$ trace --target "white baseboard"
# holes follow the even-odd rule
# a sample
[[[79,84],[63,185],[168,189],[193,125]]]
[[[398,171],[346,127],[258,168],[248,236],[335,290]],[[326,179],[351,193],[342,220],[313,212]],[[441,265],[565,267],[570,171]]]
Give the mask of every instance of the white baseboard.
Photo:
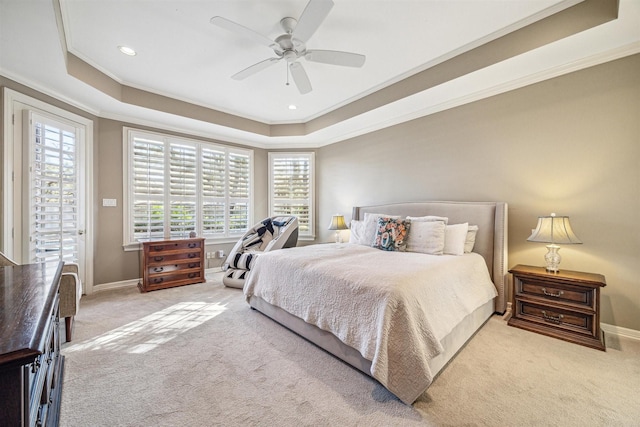
[[[620,327],[604,323],[601,323],[601,328],[605,333],[616,336],[621,337],[632,339],[640,342],[640,331],[627,328]]]
[[[93,292],[99,292],[117,289],[133,286],[137,286],[140,280],[141,279],[129,279],[129,280],[114,282],[100,284],[93,287]],[[220,273],[221,271],[220,267],[214,267],[205,269],[205,275],[210,274]]]
[[[121,281],[117,282],[103,283],[105,284],[94,285],[93,290],[95,292],[100,292],[117,289],[133,286],[137,286],[139,279],[131,279],[129,280]]]

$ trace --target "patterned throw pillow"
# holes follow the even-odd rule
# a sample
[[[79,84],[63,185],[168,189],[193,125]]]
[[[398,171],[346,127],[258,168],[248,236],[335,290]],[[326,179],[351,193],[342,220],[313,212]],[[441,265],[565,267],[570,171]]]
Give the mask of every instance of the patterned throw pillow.
[[[441,220],[435,221],[415,220],[411,219],[411,229],[406,239],[406,251],[436,255],[442,255],[444,250],[445,242],[445,222]]]
[[[378,218],[377,229],[374,242],[372,246],[375,248],[387,251],[404,251],[406,248],[406,244],[405,240],[409,231],[411,223],[408,220],[397,218],[382,217]]]

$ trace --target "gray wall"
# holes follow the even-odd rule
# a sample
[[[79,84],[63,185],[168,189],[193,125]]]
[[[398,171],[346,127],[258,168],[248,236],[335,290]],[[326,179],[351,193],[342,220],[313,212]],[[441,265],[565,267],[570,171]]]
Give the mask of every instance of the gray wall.
[[[96,244],[94,270],[94,281],[96,285],[139,278],[139,251],[124,251],[122,245],[123,237],[123,213],[122,209],[123,197],[123,127],[129,126],[141,129],[158,130],[106,119],[99,119],[100,131],[95,155],[98,160],[98,180],[97,199],[110,198],[117,199],[118,208],[98,206],[97,211]],[[268,171],[266,150],[254,149],[255,182],[254,183],[256,220],[266,217],[268,209],[267,182]],[[222,249],[228,254],[234,243],[208,245],[206,251]],[[206,261],[208,268],[219,267],[223,260],[210,259]],[[193,139],[203,139],[191,136],[162,131],[168,133]],[[219,143],[220,141],[208,140]]]
[[[332,214],[340,211],[349,219],[352,206],[407,200],[498,200],[509,202],[509,264],[543,265],[544,244],[525,242],[538,217],[553,212],[570,216],[573,228],[585,244],[562,247],[562,268],[605,274],[608,285],[603,291],[602,321],[625,328],[640,330],[640,138],[640,54],[630,57],[581,71],[316,150],[317,232],[319,241],[331,241],[334,233],[326,229]],[[95,285],[138,278],[138,252],[123,252],[122,244],[122,128],[126,123],[94,118],[96,243],[94,265]],[[256,218],[267,216],[267,151],[255,148],[255,170]],[[91,116],[52,98],[0,77],[0,84],[85,116]],[[119,208],[105,208],[98,202],[104,198],[117,198]],[[219,246],[228,252],[232,244]],[[212,259],[210,268],[218,264]]]
[[[602,322],[640,331],[640,153],[640,55],[635,55],[389,128],[319,149],[317,157],[320,221],[322,240],[332,240],[331,232],[322,227],[334,212],[341,212],[350,220],[351,206],[400,201],[445,200],[506,201],[509,205],[509,267],[518,264],[544,265],[545,244],[526,242],[539,217],[553,212],[570,216],[573,228],[584,244],[563,246],[561,268],[605,274],[607,285],[602,292]]]

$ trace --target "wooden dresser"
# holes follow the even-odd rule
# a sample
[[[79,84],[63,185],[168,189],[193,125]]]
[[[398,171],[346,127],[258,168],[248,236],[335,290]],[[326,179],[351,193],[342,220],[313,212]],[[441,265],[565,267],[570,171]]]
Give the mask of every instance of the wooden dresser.
[[[512,317],[508,320],[509,325],[605,351],[605,344],[600,325],[600,288],[607,285],[603,275],[565,270],[555,273],[547,272],[545,268],[522,265],[518,265],[508,271],[513,274],[514,282],[512,305]]]
[[[58,426],[61,397],[64,359],[60,352],[59,311],[59,287],[62,263],[55,268],[46,268],[44,264],[37,264],[8,267],[0,267],[0,426]]]
[[[141,281],[138,285],[140,291],[144,292],[197,283],[205,282],[204,265],[205,267],[204,238],[192,238],[188,239],[167,240],[143,242],[143,249],[141,253]]]

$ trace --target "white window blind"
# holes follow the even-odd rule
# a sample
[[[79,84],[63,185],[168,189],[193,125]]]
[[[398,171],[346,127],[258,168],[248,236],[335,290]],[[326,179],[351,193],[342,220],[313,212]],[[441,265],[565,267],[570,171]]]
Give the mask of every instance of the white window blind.
[[[132,194],[131,207],[131,217],[133,221],[133,229],[131,235],[131,240],[136,240],[142,238],[164,238],[164,195],[165,191],[164,146],[163,141],[155,141],[139,137],[131,141],[132,149],[130,182]]]
[[[269,177],[270,199],[270,215],[294,215],[298,217],[299,225],[299,236],[304,237],[314,237],[314,223],[313,219],[314,205],[314,153],[269,153],[269,162],[270,170]]]
[[[126,184],[129,188],[126,204],[131,218],[125,232],[125,244],[132,244],[143,239],[187,237],[192,230],[200,237],[212,239],[234,238],[244,233],[250,226],[252,199],[252,151],[228,147],[164,135],[128,129],[125,140],[130,155],[125,159],[125,170],[129,172]]]
[[[78,201],[79,183],[76,168],[77,158],[76,129],[62,122],[31,112],[29,117],[32,148],[30,152],[30,201],[29,262],[43,262],[55,264],[59,261],[76,262],[78,258],[78,239],[79,217]]]

